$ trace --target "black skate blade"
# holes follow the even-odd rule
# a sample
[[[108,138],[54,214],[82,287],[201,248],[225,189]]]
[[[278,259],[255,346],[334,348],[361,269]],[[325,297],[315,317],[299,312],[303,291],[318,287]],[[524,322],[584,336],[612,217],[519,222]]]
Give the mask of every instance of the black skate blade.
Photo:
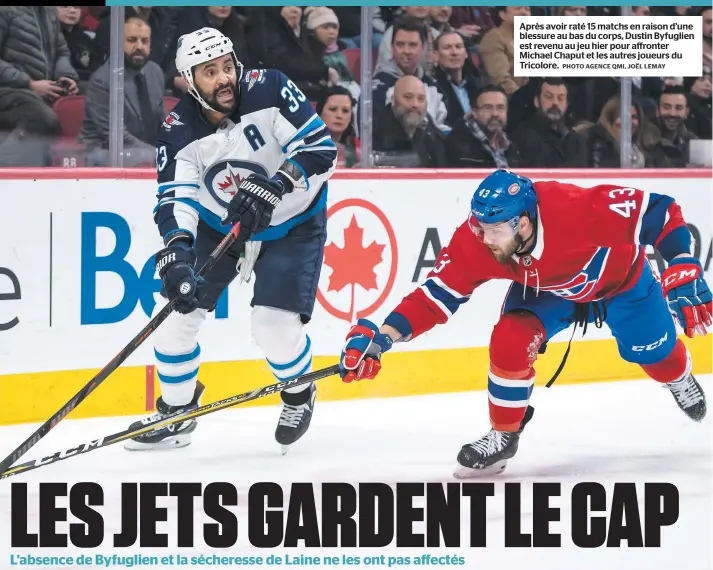
[[[454,478],[460,480],[471,479],[501,474],[507,468],[507,459],[504,459],[486,467],[480,468],[472,468],[458,465],[453,474]]]
[[[123,448],[128,451],[164,451],[182,448],[188,446],[191,442],[190,434],[181,434],[159,442],[142,443],[130,439],[125,442]]]

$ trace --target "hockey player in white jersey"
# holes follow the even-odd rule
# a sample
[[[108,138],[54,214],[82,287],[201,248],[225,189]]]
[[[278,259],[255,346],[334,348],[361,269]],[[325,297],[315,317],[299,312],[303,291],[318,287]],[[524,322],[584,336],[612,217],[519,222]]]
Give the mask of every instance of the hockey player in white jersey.
[[[328,130],[307,99],[290,79],[277,70],[246,70],[236,58],[231,41],[216,29],[204,28],[178,39],[176,66],[190,88],[163,123],[157,142],[158,201],[153,216],[165,246],[154,258],[163,283],[162,296],[177,300],[174,311],[153,334],[157,370],[161,390],[156,413],[132,425],[137,427],[173,412],[198,407],[204,387],[198,379],[201,350],[196,337],[208,311],[213,310],[222,291],[238,275],[242,283],[255,275],[251,320],[252,335],[276,378],[283,382],[312,370],[311,341],[304,328],[312,316],[326,238],[327,181],[335,169],[337,150]],[[314,383],[281,391],[282,407],[274,437],[284,450],[304,434],[311,421],[316,394]],[[190,420],[129,439],[124,446],[131,450],[184,447],[190,443],[197,420]],[[196,277],[197,270],[236,221],[241,221],[239,240],[204,278]]]

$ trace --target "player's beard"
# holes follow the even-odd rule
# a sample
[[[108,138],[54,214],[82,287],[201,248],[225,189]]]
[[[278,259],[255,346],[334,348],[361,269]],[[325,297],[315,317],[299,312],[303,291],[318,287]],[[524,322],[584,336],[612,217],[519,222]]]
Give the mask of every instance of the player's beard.
[[[201,96],[208,104],[211,108],[218,112],[230,115],[237,109],[238,101],[237,84],[227,83],[229,84],[222,84],[215,88],[210,96],[209,96],[196,86],[196,89]],[[232,104],[228,106],[218,103],[218,94],[222,89],[230,88],[233,95],[233,100]]]
[[[497,246],[497,250],[490,246],[486,246],[490,249],[491,253],[499,263],[506,263],[518,249],[522,242],[517,238],[520,237],[516,234],[513,238],[503,244]]]

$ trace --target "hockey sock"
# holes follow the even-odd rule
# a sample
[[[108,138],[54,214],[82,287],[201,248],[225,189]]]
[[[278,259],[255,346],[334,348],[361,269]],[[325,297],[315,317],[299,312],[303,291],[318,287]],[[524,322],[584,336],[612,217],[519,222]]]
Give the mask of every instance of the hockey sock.
[[[685,377],[691,372],[692,364],[690,355],[685,345],[680,338],[678,338],[673,350],[667,357],[660,361],[652,364],[642,364],[641,366],[648,376],[654,380],[661,383],[675,382]]]
[[[503,314],[493,330],[490,345],[490,364],[488,378],[488,392],[490,419],[494,430],[512,432],[518,430],[524,417],[534,385],[536,376],[533,366],[546,335],[542,323],[533,313],[526,311],[514,311]]]
[[[517,372],[504,371],[491,363],[489,368],[488,381],[488,391],[489,409],[491,424],[496,431],[513,432],[518,430],[524,417],[534,385],[536,375],[533,369]]]
[[[286,362],[278,362],[268,359],[266,359],[274,376],[281,382],[288,381],[312,371],[312,363],[311,340],[309,336],[303,333],[301,342],[294,350],[295,356],[290,360]],[[287,393],[296,394],[308,389],[311,384],[305,384],[292,388],[288,388],[282,393]]]
[[[156,366],[157,373],[160,383],[161,395],[165,403],[171,406],[180,406],[191,402],[194,396],[200,362],[200,346],[197,342],[191,351],[175,354],[168,354],[155,348]]]

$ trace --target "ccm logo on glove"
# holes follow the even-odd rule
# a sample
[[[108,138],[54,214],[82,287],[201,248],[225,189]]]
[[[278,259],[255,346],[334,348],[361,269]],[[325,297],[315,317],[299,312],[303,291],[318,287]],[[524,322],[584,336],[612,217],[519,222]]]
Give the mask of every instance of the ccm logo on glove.
[[[274,206],[277,206],[281,201],[280,197],[256,184],[251,182],[247,179],[244,179],[239,186],[239,189],[243,190],[252,194],[259,198],[263,199]]]
[[[688,266],[690,269],[681,268],[680,270],[673,270],[664,277],[663,282],[663,287],[667,290],[674,286],[679,282],[688,282],[699,277],[701,272],[697,266]]]

